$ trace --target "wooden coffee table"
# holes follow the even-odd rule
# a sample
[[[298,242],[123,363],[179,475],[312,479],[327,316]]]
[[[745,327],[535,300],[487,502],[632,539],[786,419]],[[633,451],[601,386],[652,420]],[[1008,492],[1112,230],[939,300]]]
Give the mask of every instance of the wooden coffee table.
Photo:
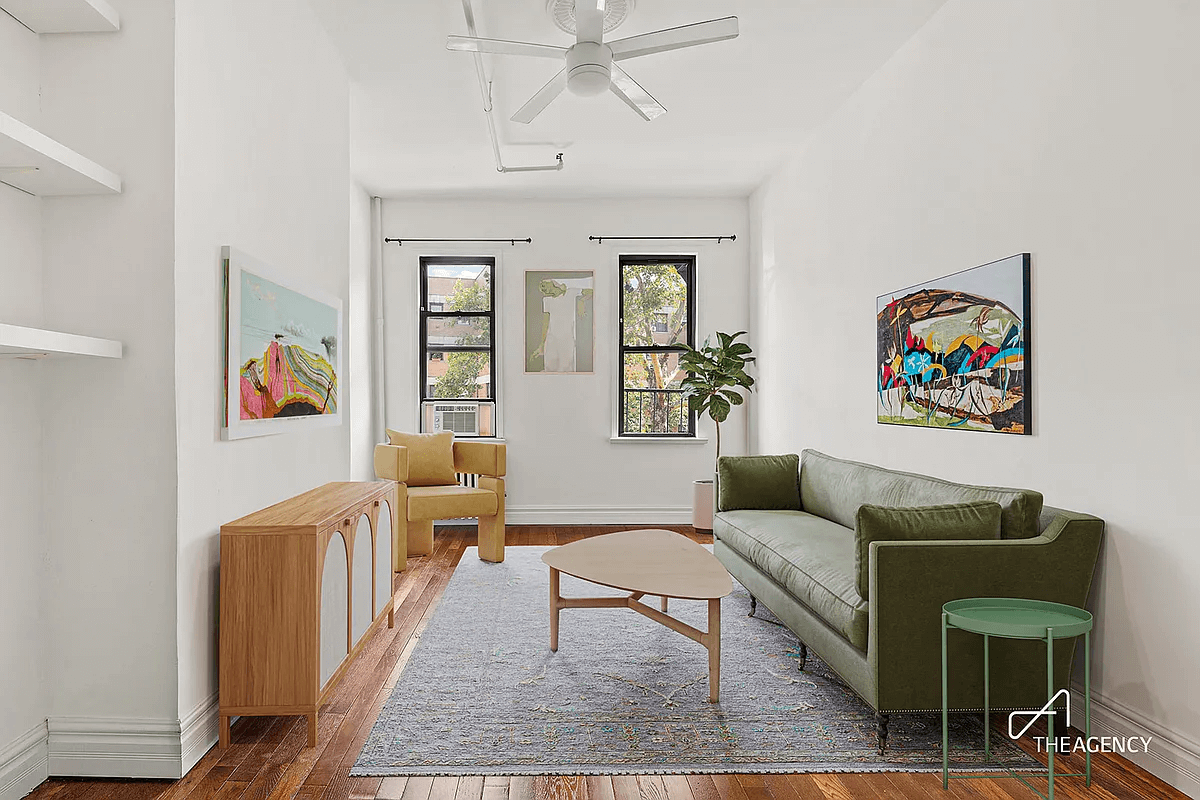
[[[707,647],[709,657],[709,702],[718,702],[720,675],[720,599],[732,591],[732,578],[714,555],[701,545],[680,534],[661,529],[648,529],[622,532],[587,538],[552,549],[541,557],[550,569],[550,649],[557,651],[559,611],[564,608],[629,608]],[[667,615],[668,598],[708,600],[708,631],[704,632]],[[628,597],[563,598],[560,594],[560,576],[563,572],[591,583],[631,592]],[[639,601],[646,595],[661,597],[661,612]]]

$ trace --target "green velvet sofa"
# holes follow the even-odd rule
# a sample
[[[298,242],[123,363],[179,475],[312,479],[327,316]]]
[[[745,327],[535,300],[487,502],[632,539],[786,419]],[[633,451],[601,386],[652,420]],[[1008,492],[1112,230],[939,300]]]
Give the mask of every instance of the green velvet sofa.
[[[779,492],[760,492],[762,462],[750,457],[723,457],[720,462],[713,552],[752,596],[750,615],[761,602],[801,640],[801,669],[809,646],[877,713],[880,753],[886,745],[888,714],[941,710],[940,622],[943,603],[965,597],[1020,597],[1084,606],[1088,598],[1104,530],[1102,519],[1043,506],[1042,496],[1034,491],[965,485],[830,457],[807,449],[800,458],[794,500],[780,503]],[[984,540],[876,541],[870,543],[868,599],[861,597],[857,582],[855,517],[860,506],[916,507],[990,500],[1000,504],[1000,538]],[[995,709],[1038,709],[1046,702],[1045,651],[1041,641],[994,640],[991,645],[991,706]],[[951,668],[950,707],[957,711],[983,708],[982,638],[952,629],[948,643]],[[1055,655],[1055,674],[1060,688],[1070,683],[1074,641],[1059,642]]]

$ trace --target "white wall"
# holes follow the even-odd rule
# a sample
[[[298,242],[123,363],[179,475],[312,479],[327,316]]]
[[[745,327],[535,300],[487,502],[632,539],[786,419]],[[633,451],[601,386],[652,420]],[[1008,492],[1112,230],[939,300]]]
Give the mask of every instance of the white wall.
[[[515,523],[690,522],[691,481],[711,476],[714,441],[705,445],[611,442],[616,388],[616,345],[617,253],[697,253],[698,335],[744,329],[748,323],[748,285],[747,205],[744,199],[616,199],[572,202],[499,201],[384,201],[383,232],[384,237],[449,238],[532,237],[533,243],[493,247],[463,246],[386,245],[384,252],[385,347],[387,402],[385,425],[396,429],[417,430],[417,275],[419,255],[435,253],[493,254],[498,256],[499,397],[504,435],[508,442],[508,520]],[[583,375],[524,374],[523,350],[524,270],[595,270],[596,373]],[[593,243],[588,235],[688,235],[737,233],[736,243]],[[745,416],[722,428],[724,454],[743,452]],[[700,423],[701,435],[711,435],[710,422]]]
[[[350,432],[350,467],[352,480],[374,480],[373,447],[378,440],[373,412],[373,392],[371,386],[374,332],[372,286],[372,261],[373,239],[371,221],[371,196],[355,183],[350,186],[349,210],[350,244],[349,304],[347,311],[349,343],[348,373],[351,387],[348,408]]]
[[[49,737],[51,774],[162,775],[178,769],[178,754],[171,754],[171,732],[178,729],[175,634],[175,455],[173,232],[173,8],[160,0],[116,0],[125,24],[120,34],[42,37],[42,130],[123,176],[126,190],[118,196],[43,198],[45,326],[123,341],[123,360],[57,359],[43,362],[43,533],[50,547],[45,616],[51,698]],[[134,766],[119,756],[130,732],[148,737]]]
[[[1200,607],[1200,550],[1190,505],[1200,478],[1197,424],[1191,412],[1200,383],[1195,364],[1195,299],[1200,292],[1198,214],[1200,106],[1195,103],[1195,77],[1200,74],[1200,5],[1169,0],[951,1],[810,140],[753,199],[761,245],[758,336],[763,352],[760,450],[785,452],[811,446],[834,454],[966,481],[1037,488],[1051,505],[1093,513],[1107,520],[1106,540],[1093,601],[1098,616],[1093,687],[1101,705],[1100,722],[1112,730],[1152,732],[1155,752],[1143,764],[1194,794],[1200,790],[1200,715],[1195,682],[1200,670],[1200,640],[1193,620]],[[1018,437],[876,425],[873,373],[875,295],[1025,250],[1033,254],[1034,436]]]
[[[350,432],[359,404],[343,396],[351,419],[337,427],[226,442],[221,440],[222,331],[223,317],[221,247],[229,244],[294,277],[294,283],[350,300],[351,253],[349,143],[349,83],[344,67],[304,1],[178,0],[177,71],[176,357],[174,376],[179,401],[178,701],[181,717],[198,719],[193,747],[185,740],[184,769],[189,767],[215,739],[215,693],[217,686],[217,609],[219,528],[222,523],[332,480],[350,477]],[[367,391],[367,384],[352,377],[344,391]],[[365,267],[355,264],[356,287]]]
[[[0,656],[0,797],[20,795],[46,776],[45,722],[49,704],[42,630],[47,542],[41,534],[40,476],[42,463],[40,393],[40,364],[24,360],[0,359],[0,384],[4,397],[0,419],[0,506],[5,512],[4,551],[0,566]],[[0,322],[41,327],[42,320],[41,200],[0,184]],[[35,127],[40,123],[39,82],[40,49],[37,37],[8,16],[0,14],[0,109]]]

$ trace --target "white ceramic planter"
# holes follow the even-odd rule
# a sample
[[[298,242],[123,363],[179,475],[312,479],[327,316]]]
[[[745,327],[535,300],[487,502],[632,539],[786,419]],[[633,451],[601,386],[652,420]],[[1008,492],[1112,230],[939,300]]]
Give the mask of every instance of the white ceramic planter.
[[[713,526],[714,492],[714,480],[700,480],[694,482],[693,507],[693,527],[699,530],[710,531]]]

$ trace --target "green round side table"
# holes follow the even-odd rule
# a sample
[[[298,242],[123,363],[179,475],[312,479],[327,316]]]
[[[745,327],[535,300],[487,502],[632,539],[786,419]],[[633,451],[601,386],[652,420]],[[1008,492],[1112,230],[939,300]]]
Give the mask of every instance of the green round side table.
[[[948,788],[949,775],[947,630],[954,628],[982,635],[984,640],[984,714],[985,762],[990,760],[990,700],[989,647],[991,637],[1045,641],[1047,656],[1047,703],[1041,712],[1047,712],[1048,794],[1044,796],[1012,769],[1008,769],[1009,776],[1016,778],[1037,794],[1049,800],[1053,800],[1055,777],[1085,777],[1087,787],[1091,784],[1091,752],[1085,747],[1086,771],[1081,774],[1056,774],[1054,770],[1055,749],[1053,704],[1056,698],[1054,676],[1053,641],[1084,635],[1084,668],[1085,736],[1090,739],[1090,635],[1094,622],[1092,615],[1085,610],[1059,603],[1015,598],[969,598],[948,602],[943,607],[941,631],[942,687],[942,721],[943,789]],[[994,777],[989,775],[957,775],[953,777]]]

